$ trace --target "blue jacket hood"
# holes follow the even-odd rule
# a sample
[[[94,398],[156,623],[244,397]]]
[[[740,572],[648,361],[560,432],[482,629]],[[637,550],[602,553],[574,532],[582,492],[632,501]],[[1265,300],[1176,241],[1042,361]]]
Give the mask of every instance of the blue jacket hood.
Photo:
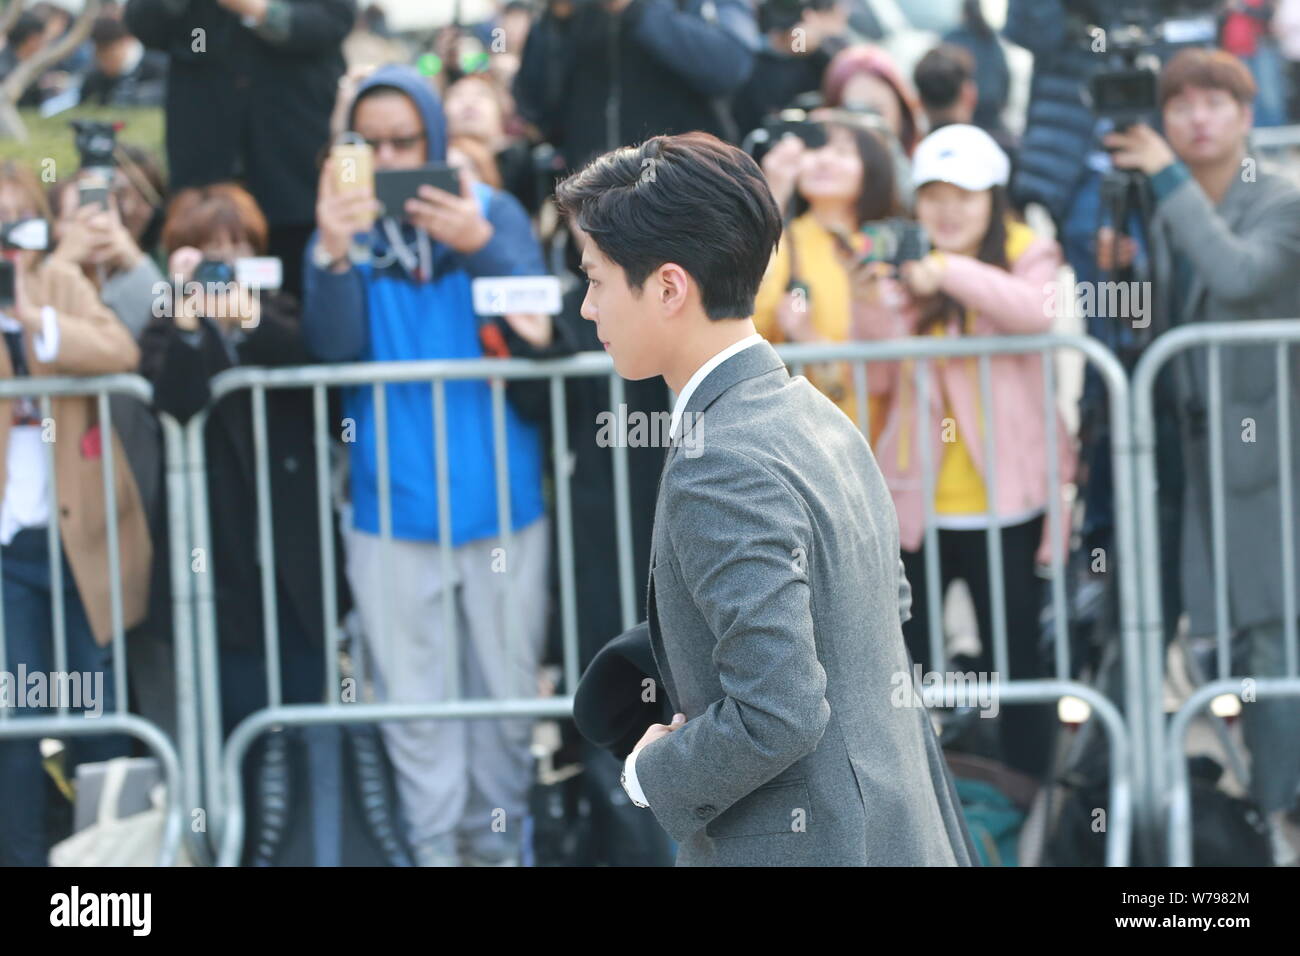
[[[397,64],[391,64],[380,68],[364,80],[358,88],[349,111],[348,126],[354,129],[356,102],[367,92],[377,87],[391,88],[403,93],[413,102],[420,113],[426,130],[428,148],[427,162],[445,162],[447,141],[446,122],[440,96],[426,77],[413,67]]]

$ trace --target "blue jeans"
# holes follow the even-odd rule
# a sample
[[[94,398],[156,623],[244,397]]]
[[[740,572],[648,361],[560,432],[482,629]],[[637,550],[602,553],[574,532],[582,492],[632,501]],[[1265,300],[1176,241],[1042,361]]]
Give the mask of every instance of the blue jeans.
[[[16,676],[21,663],[27,671],[48,673],[54,668],[52,605],[47,530],[42,528],[21,530],[2,551],[5,640],[4,670]],[[46,785],[38,738],[0,739],[0,866],[47,866]],[[96,644],[65,555],[63,559],[63,597],[68,671],[103,675],[102,695],[98,704],[106,714],[116,708],[112,648]],[[120,734],[68,737],[69,773],[77,763],[96,762],[130,754],[130,740]],[[53,715],[54,708],[23,707],[10,713],[17,718]]]

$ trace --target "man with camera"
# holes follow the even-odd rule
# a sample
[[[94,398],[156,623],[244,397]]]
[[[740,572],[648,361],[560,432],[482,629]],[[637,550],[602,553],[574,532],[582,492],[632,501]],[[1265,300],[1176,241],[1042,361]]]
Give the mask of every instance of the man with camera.
[[[1149,235],[1157,293],[1164,301],[1157,313],[1165,328],[1191,323],[1296,317],[1300,296],[1300,191],[1281,177],[1258,171],[1245,149],[1253,118],[1254,81],[1244,64],[1226,52],[1191,49],[1178,53],[1161,72],[1158,92],[1166,138],[1142,123],[1105,138],[1118,168],[1139,170],[1148,178],[1157,204]],[[1271,345],[1225,348],[1221,358],[1221,421],[1229,624],[1235,633],[1232,674],[1273,677],[1283,673],[1284,594],[1300,590],[1300,580],[1282,580],[1279,466],[1300,475],[1300,365],[1290,359],[1291,461],[1279,465],[1279,418],[1275,348]],[[1173,388],[1182,431],[1185,484],[1181,559],[1184,603],[1193,636],[1214,634],[1216,617],[1213,563],[1208,405],[1210,383],[1204,349],[1194,349],[1173,360]],[[1280,697],[1245,704],[1242,720],[1246,743],[1252,754],[1252,792],[1274,826],[1276,861],[1282,864],[1296,852],[1278,839],[1280,816],[1294,803],[1300,776],[1300,701]],[[1103,255],[1125,255],[1121,249],[1103,248]],[[1114,236],[1104,235],[1103,247],[1114,246]],[[1300,522],[1290,530],[1300,542]]]

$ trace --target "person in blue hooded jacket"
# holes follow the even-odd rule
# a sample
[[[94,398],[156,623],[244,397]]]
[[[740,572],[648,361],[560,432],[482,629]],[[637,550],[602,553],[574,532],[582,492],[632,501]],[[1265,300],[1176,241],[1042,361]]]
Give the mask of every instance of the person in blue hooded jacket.
[[[345,395],[341,438],[349,445],[352,527],[346,538],[348,574],[374,665],[375,689],[380,700],[417,702],[464,698],[535,696],[539,656],[544,638],[549,538],[542,499],[542,451],[538,432],[506,403],[505,432],[510,538],[508,553],[498,520],[492,396],[486,381],[446,382],[445,428],[452,568],[443,568],[433,397],[428,382],[384,386],[392,540],[386,546],[382,537],[377,415],[372,387],[350,388]],[[512,196],[462,177],[460,196],[427,186],[401,211],[390,211],[363,234],[354,231],[377,207],[372,195],[337,190],[332,159],[322,173],[316,232],[307,246],[302,327],[310,350],[325,362],[480,358],[485,351],[470,291],[473,277],[543,274],[542,255],[525,212]],[[394,722],[383,727],[416,860],[425,865],[519,862],[531,765],[529,720],[427,721]],[[379,69],[359,87],[349,112],[349,128],[373,146],[376,170],[405,169],[445,160],[447,137],[442,103],[428,82],[412,68],[396,66]]]

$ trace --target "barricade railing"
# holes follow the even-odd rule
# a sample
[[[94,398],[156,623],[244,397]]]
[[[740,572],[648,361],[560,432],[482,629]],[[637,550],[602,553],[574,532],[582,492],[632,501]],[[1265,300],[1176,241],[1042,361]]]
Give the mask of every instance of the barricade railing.
[[[569,452],[564,383],[570,376],[608,376],[615,406],[623,389],[606,355],[586,354],[545,362],[487,359],[378,363],[292,368],[239,368],[213,378],[210,404],[187,425],[188,481],[191,490],[190,537],[173,554],[190,554],[190,547],[207,548],[210,542],[203,434],[210,409],[224,397],[242,389],[251,392],[258,509],[259,542],[269,706],[250,715],[222,742],[216,615],[212,574],[195,575],[196,630],[203,695],[202,736],[205,765],[223,770],[205,779],[207,806],[219,840],[221,865],[232,865],[238,860],[245,824],[238,770],[252,741],[271,726],[496,717],[566,717],[572,714],[572,690],[579,676],[571,503],[567,467]],[[272,527],[274,519],[267,462],[266,391],[276,389],[310,389],[312,397],[320,539],[329,542],[334,519],[330,491],[329,449],[333,430],[328,422],[327,389],[345,386],[370,387],[374,399],[381,555],[389,553],[393,540],[386,387],[406,383],[429,384],[439,503],[439,545],[444,576],[451,580],[452,552],[446,417],[448,382],[487,380],[491,389],[494,463],[506,462],[506,380],[549,379],[557,536],[560,565],[564,697],[460,700],[458,681],[453,676],[451,700],[416,703],[363,703],[281,704],[278,674],[278,640]],[[617,446],[612,450],[623,487],[614,504],[622,619],[634,624],[636,611],[631,552],[631,522],[627,488],[627,449]],[[332,547],[321,547],[326,685],[336,690],[340,685],[338,610],[332,585],[336,569]],[[511,554],[512,527],[508,468],[496,467],[495,486],[499,535],[505,554]],[[449,674],[459,673],[458,626],[452,602],[445,601]],[[506,609],[507,648],[515,646],[519,626],[508,601]],[[506,574],[511,575],[516,562],[508,561]]]
[[[210,404],[184,428],[160,414],[166,452],[178,725],[176,742],[152,722],[127,712],[128,679],[112,441],[103,442],[104,489],[111,578],[115,704],[112,712],[90,721],[61,707],[56,716],[15,717],[0,707],[0,739],[123,733],[140,739],[156,754],[168,793],[160,865],[173,863],[183,838],[201,862],[209,851],[201,833],[183,832],[183,807],[203,808],[223,865],[237,863],[244,825],[239,767],[257,736],[275,726],[441,719],[570,717],[579,661],[566,382],[574,377],[607,377],[613,409],[623,402],[624,386],[605,354],[587,353],[550,361],[481,359],[229,370],[213,380]],[[447,383],[485,380],[490,387],[495,461],[505,461],[506,383],[542,379],[548,382],[564,696],[478,699],[453,698],[429,703],[282,704],[279,689],[273,525],[265,395],[276,388],[311,391],[321,540],[330,541],[334,524],[327,391],[342,386],[370,388],[374,397],[380,484],[380,539],[386,549],[392,542],[391,478],[387,465],[386,388],[397,383],[429,384],[437,472],[441,561],[449,569],[452,549],[446,438]],[[1069,694],[1088,703],[1109,739],[1111,759],[1107,865],[1125,865],[1134,828],[1167,838],[1168,859],[1177,866],[1191,863],[1190,797],[1184,744],[1191,723],[1215,696],[1241,693],[1241,678],[1251,676],[1256,697],[1300,696],[1296,642],[1296,595],[1284,588],[1285,675],[1230,675],[1224,485],[1220,348],[1248,346],[1273,348],[1277,400],[1281,574],[1295,579],[1293,476],[1287,466],[1294,436],[1289,348],[1300,339],[1300,320],[1205,324],[1174,330],[1152,343],[1129,381],[1115,356],[1093,338],[1060,335],[788,345],[777,348],[795,375],[814,362],[850,364],[860,429],[867,435],[871,369],[888,363],[911,362],[912,385],[925,408],[934,387],[934,362],[968,357],[977,361],[980,408],[993,408],[992,359],[1001,355],[1039,355],[1043,361],[1048,487],[1057,488],[1055,355],[1072,351],[1094,366],[1108,387],[1114,476],[1117,579],[1124,710],[1099,691],[1070,678],[1064,562],[1054,551],[1050,590],[1054,624],[1055,676],[1001,681],[998,698],[1007,703],[1048,702]],[[1157,376],[1176,355],[1197,347],[1207,348],[1212,533],[1220,674],[1185,701],[1167,725],[1161,702],[1165,672],[1156,491],[1154,389]],[[195,573],[190,562],[196,548],[211,548],[204,435],[208,413],[221,398],[242,390],[251,394],[269,706],[252,714],[222,740],[214,575]],[[93,378],[34,378],[0,381],[0,400],[32,396],[47,422],[58,397],[96,397],[104,435],[112,428],[111,394],[151,403],[151,387],[134,375]],[[620,617],[630,627],[637,616],[626,441],[612,443],[615,486],[613,503]],[[931,661],[943,661],[937,538],[933,501],[936,466],[926,442],[920,442],[926,501],[924,550]],[[51,482],[50,543],[54,669],[63,670],[67,660],[57,487]],[[1000,537],[986,530],[990,574],[991,644],[995,672],[1009,673]],[[333,588],[323,588],[325,666],[330,688],[339,688],[341,628]],[[495,492],[502,542],[509,551],[512,526],[508,468],[495,469]],[[988,501],[997,502],[998,479],[991,430],[984,430]],[[1069,519],[1052,493],[1045,511],[1054,541]],[[322,581],[335,580],[334,549],[321,548]],[[3,614],[0,608],[0,674],[7,669]],[[450,613],[446,625],[454,636],[458,625]],[[45,450],[53,474],[54,444]]]
[[[904,339],[827,345],[791,345],[778,348],[794,375],[816,361],[851,361],[859,430],[868,435],[869,366],[910,360],[918,408],[929,409],[933,385],[930,363],[945,359],[974,358],[978,364],[979,408],[993,409],[992,358],[1009,355],[1039,355],[1043,369],[1043,415],[1045,425],[1047,486],[1046,521],[1052,546],[1050,595],[1053,614],[1054,679],[1018,679],[1008,668],[1005,574],[997,515],[990,510],[984,530],[988,557],[992,635],[980,635],[981,644],[990,640],[995,674],[1011,676],[998,682],[998,697],[1003,703],[1055,703],[1068,694],[1087,703],[1107,735],[1111,753],[1106,850],[1106,865],[1127,866],[1136,809],[1141,809],[1142,769],[1148,761],[1140,740],[1130,729],[1145,711],[1142,693],[1140,631],[1136,603],[1139,596],[1131,489],[1132,457],[1127,376],[1117,358],[1096,340],[1085,336],[1051,334],[1028,336],[969,337],[951,340]],[[1116,550],[1113,565],[1118,577],[1120,649],[1124,714],[1102,692],[1071,678],[1065,567],[1059,546],[1069,536],[1059,494],[1062,477],[1058,471],[1056,357],[1060,351],[1075,352],[1095,368],[1107,388],[1112,423],[1111,450],[1115,479]],[[944,662],[938,534],[934,504],[938,464],[932,460],[931,442],[918,440],[923,478],[925,576],[931,662]],[[992,427],[982,429],[987,503],[995,509],[999,488]]]
[[[272,726],[495,717],[568,717],[578,674],[577,619],[565,382],[572,377],[607,376],[612,407],[620,408],[624,387],[606,354],[588,353],[549,361],[481,359],[357,364],[292,368],[239,368],[214,377],[209,411],[222,398],[240,390],[250,392],[255,450],[260,558],[269,706],[248,716],[223,743],[220,718],[213,705],[203,711],[203,764],[221,771],[208,774],[204,791],[223,866],[237,864],[245,825],[239,769],[253,740]],[[381,549],[392,547],[392,517],[385,388],[398,383],[429,383],[438,488],[440,551],[444,569],[452,566],[445,417],[447,382],[486,380],[491,388],[495,462],[505,461],[505,388],[507,381],[548,379],[565,696],[466,700],[455,685],[449,699],[426,702],[283,704],[279,696],[273,541],[265,414],[268,389],[310,389],[317,464],[319,525],[324,542],[334,519],[328,491],[328,460],[331,437],[326,390],[343,385],[373,390]],[[859,398],[859,426],[865,434],[869,365],[913,359],[917,390],[928,396],[931,361],[972,356],[980,365],[981,408],[992,408],[991,358],[998,355],[1041,355],[1044,361],[1045,399],[1041,411],[1047,420],[1049,487],[1057,489],[1055,353],[1069,349],[1093,364],[1109,387],[1114,423],[1112,441],[1117,479],[1118,570],[1126,718],[1109,698],[1070,676],[1063,559],[1054,553],[1052,599],[1056,614],[1055,676],[1050,679],[1011,679],[998,684],[999,700],[1006,703],[1055,702],[1067,694],[1088,702],[1107,736],[1112,756],[1106,862],[1124,866],[1129,855],[1136,770],[1147,763],[1125,725],[1141,712],[1136,574],[1127,381],[1117,359],[1099,343],[1086,337],[1048,335],[943,341],[909,340],[785,346],[778,349],[795,374],[811,362],[852,362]],[[621,617],[629,628],[636,619],[626,441],[612,443],[615,484],[614,519]],[[203,437],[207,414],[202,412],[187,425],[191,539],[172,547],[175,556],[210,544]],[[212,574],[193,575],[202,699],[213,704],[220,700]],[[994,632],[991,636],[995,672],[1008,675],[1007,634],[999,535],[988,533]],[[332,548],[324,547],[321,555],[327,686],[339,687],[339,628],[332,590],[335,568]],[[931,649],[941,646],[937,552],[931,493],[926,509],[927,568]],[[510,552],[510,501],[507,469],[495,468],[496,500],[503,547]],[[1054,492],[1045,507],[1055,540],[1064,540],[1066,516]],[[456,623],[448,613],[449,667],[456,667]],[[925,472],[932,493],[937,462],[925,461]],[[997,476],[988,474],[989,501],[997,502]],[[984,435],[986,459],[993,460],[991,428]],[[507,614],[507,641],[514,625]]]
[[[1133,376],[1134,435],[1137,446],[1137,496],[1142,550],[1143,629],[1149,720],[1144,732],[1149,752],[1160,757],[1149,766],[1153,795],[1165,795],[1152,808],[1164,816],[1167,857],[1171,865],[1192,866],[1191,814],[1186,739],[1193,720],[1214,698],[1225,695],[1243,696],[1243,679],[1250,678],[1255,697],[1300,697],[1300,676],[1297,672],[1297,600],[1292,582],[1296,581],[1295,503],[1291,465],[1295,426],[1293,402],[1296,391],[1289,349],[1300,341],[1300,319],[1195,324],[1175,329],[1157,338],[1141,357]],[[1209,463],[1184,462],[1184,471],[1208,465],[1212,578],[1219,673],[1216,678],[1197,688],[1172,717],[1167,729],[1162,705],[1166,659],[1161,602],[1160,538],[1157,501],[1155,394],[1157,377],[1180,355],[1198,347],[1206,349],[1206,413]],[[1285,675],[1230,675],[1232,662],[1224,464],[1225,430],[1221,349],[1272,348],[1273,362],[1280,537],[1275,566],[1282,582],[1282,629]],[[1239,564],[1232,570],[1253,575],[1273,572]]]
[[[25,377],[0,380],[0,400],[33,399],[39,410],[47,474],[48,520],[44,533],[48,542],[52,643],[50,688],[56,680],[69,687],[67,626],[64,603],[68,587],[76,589],[76,583],[65,579],[56,451],[59,441],[83,442],[84,435],[59,435],[53,402],[70,398],[95,399],[100,435],[99,450],[105,511],[105,536],[108,558],[114,703],[112,711],[91,717],[71,708],[61,694],[53,716],[22,716],[15,700],[12,707],[0,706],[0,740],[121,734],[141,740],[156,756],[166,790],[164,825],[158,857],[159,866],[172,866],[180,849],[185,782],[198,780],[198,768],[189,763],[182,774],[183,762],[172,739],[154,722],[128,712],[129,682],[118,515],[117,484],[114,479],[117,451],[112,440],[112,396],[123,396],[151,405],[153,393],[148,383],[133,374],[92,377]],[[193,677],[178,639],[176,676],[182,740],[193,686]],[[0,601],[0,673],[10,680],[11,694],[19,690],[8,674],[12,661],[6,638],[5,613],[8,609]],[[174,421],[164,420],[170,451],[179,449],[179,432]]]

